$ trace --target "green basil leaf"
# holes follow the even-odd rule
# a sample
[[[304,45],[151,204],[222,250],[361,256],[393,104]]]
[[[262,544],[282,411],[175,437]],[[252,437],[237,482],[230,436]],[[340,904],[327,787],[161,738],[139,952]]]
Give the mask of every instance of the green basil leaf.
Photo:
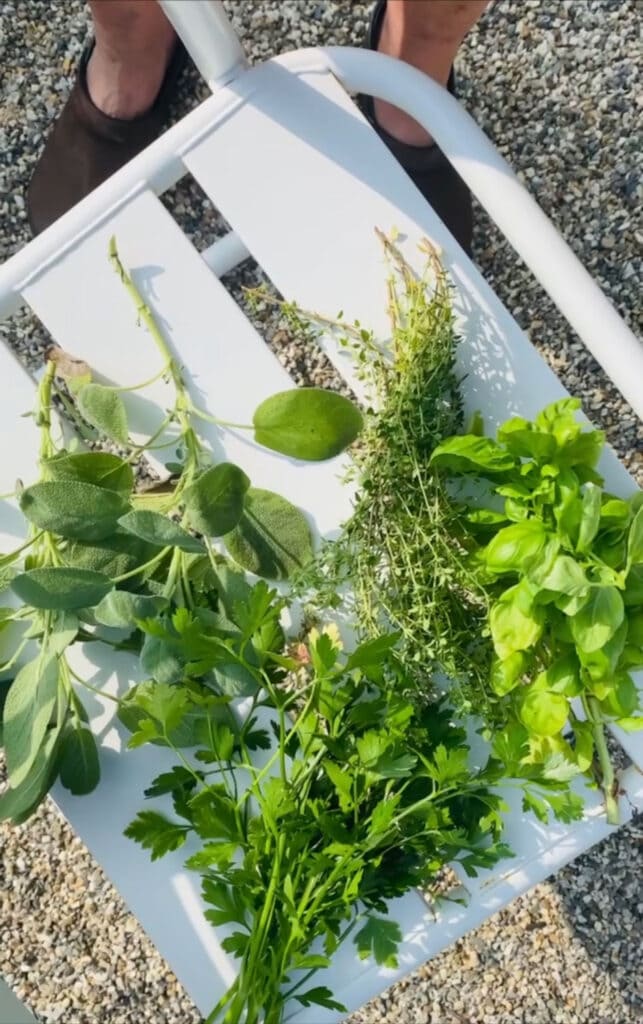
[[[574,743],[574,752],[577,764],[581,771],[585,772],[591,767],[594,757],[594,739],[592,725],[588,722],[583,722],[575,720],[573,725]]]
[[[503,661],[516,651],[526,651],[535,644],[542,634],[545,620],[545,609],[536,605],[530,592],[523,584],[519,584],[505,591],[492,607],[489,618],[492,638],[496,654]]]
[[[218,537],[230,532],[239,522],[243,511],[244,499],[250,485],[249,477],[234,463],[221,463],[206,470],[186,491],[184,497],[185,509],[190,525],[199,532],[207,536]]]
[[[585,672],[592,681],[611,681],[621,658],[628,633],[628,624],[625,618],[609,641],[600,648],[592,652],[588,652],[578,648],[577,652],[579,660]]]
[[[551,403],[538,413],[535,418],[534,423],[537,429],[552,433],[559,445],[575,439],[581,433],[581,428],[576,419],[575,414],[581,407],[581,399],[568,397]]]
[[[11,584],[12,589],[23,602],[35,608],[63,611],[95,606],[113,587],[112,580],[102,574],[90,570],[60,567],[51,567],[30,570],[15,577]]]
[[[74,795],[85,795],[93,791],[99,783],[100,771],[98,752],[95,739],[90,730],[84,727],[69,729],[62,738],[60,753],[60,780],[63,786]]]
[[[127,446],[129,439],[126,409],[120,396],[115,390],[90,382],[78,390],[76,397],[77,404],[82,417],[107,438],[122,445]]]
[[[556,441],[550,433],[533,429],[529,423],[521,418],[515,418],[503,423],[497,434],[497,439],[515,458],[532,458],[539,462],[547,462],[554,454],[556,450]]]
[[[136,620],[154,616],[160,611],[167,606],[168,602],[161,597],[136,594],[121,590],[113,590],[106,594],[94,609],[94,616],[97,622],[110,627],[119,628],[127,628],[132,632],[136,627]]]
[[[566,555],[559,555],[554,560],[548,573],[538,577],[537,583],[543,590],[570,596],[584,597],[589,591],[590,583],[583,569],[573,557]]]
[[[449,438],[434,449],[429,462],[441,470],[449,470],[456,473],[471,473],[482,476],[507,473],[516,467],[516,460],[491,438],[468,435]]]
[[[627,554],[628,566],[638,565],[643,564],[643,506],[637,510],[629,530],[627,546]]]
[[[225,535],[224,540],[227,550],[236,563],[248,571],[269,579],[285,579],[295,570],[306,564],[313,556],[312,537],[305,517],[301,511],[281,496],[263,489],[250,488],[246,495],[244,509],[240,522],[232,532]]]
[[[625,501],[604,494],[604,499],[600,513],[600,526],[601,530],[611,528],[626,529],[630,521],[632,514],[631,506]]]
[[[568,702],[565,696],[539,689],[533,690],[529,689],[525,694],[521,702],[519,714],[522,722],[530,731],[540,736],[553,736],[561,732],[565,725],[568,717]]]
[[[588,482],[585,486],[582,498],[582,508],[577,545],[577,550],[582,553],[588,551],[598,531],[600,522],[602,489],[594,484]]]
[[[588,599],[581,609],[570,620],[572,634],[577,647],[586,652],[594,652],[603,647],[617,631],[624,618],[624,605],[620,592],[612,585],[592,588]]]
[[[623,594],[624,602],[626,607],[635,607],[643,605],[643,564],[633,565],[626,576],[625,585],[625,589]]]
[[[200,554],[204,554],[204,546],[202,542],[193,536],[181,526],[163,514],[150,510],[135,510],[129,512],[118,520],[120,527],[138,538],[158,547],[175,547],[187,552]]]
[[[603,431],[587,431],[579,434],[575,439],[567,441],[556,456],[556,460],[560,466],[576,467],[592,471],[598,462],[605,443],[605,435]],[[588,473],[587,478],[591,479],[596,483],[602,483],[602,479],[594,473]]]
[[[496,534],[482,552],[482,557],[488,569],[495,574],[519,571],[526,572],[541,555],[545,547],[548,537],[544,524],[540,520],[531,519],[505,527]]]
[[[334,392],[314,387],[301,387],[274,394],[260,404],[255,411],[253,419],[255,441],[266,447],[297,459],[319,461],[332,458],[348,447],[357,437],[363,426],[362,416],[355,404],[345,397]]]
[[[57,775],[60,729],[54,728],[47,733],[27,776],[19,786],[7,788],[0,797],[0,821],[10,819],[16,824],[22,823],[33,813],[49,791]]]
[[[615,720],[615,724],[625,731],[629,733],[642,730],[643,728],[643,716],[632,716]]]
[[[490,680],[493,691],[499,696],[503,696],[510,692],[518,686],[527,664],[527,657],[523,651],[516,651],[503,660],[496,657],[492,661]]]
[[[583,688],[580,675],[578,662],[573,652],[560,657],[542,673],[544,684],[543,688],[555,693],[560,693],[567,697],[579,696]]]
[[[37,526],[67,538],[88,541],[102,540],[114,531],[118,518],[124,514],[128,507],[128,500],[123,494],[77,480],[39,482],[25,489],[20,496],[20,506],[26,518]]]
[[[11,786],[15,788],[24,782],[35,760],[38,751],[44,739],[56,703],[58,688],[58,660],[53,656],[44,660],[39,657],[23,666],[17,674],[6,697],[3,719],[3,734],[8,773]]]
[[[615,679],[612,687],[607,695],[601,702],[603,712],[618,719],[631,717],[639,708],[639,695],[635,684],[632,678],[628,673],[620,672]]]
[[[127,494],[131,493],[134,485],[134,475],[131,465],[112,453],[97,451],[75,453],[63,452],[50,459],[44,461],[43,465],[49,478],[54,481],[69,480],[76,480],[103,488]]]

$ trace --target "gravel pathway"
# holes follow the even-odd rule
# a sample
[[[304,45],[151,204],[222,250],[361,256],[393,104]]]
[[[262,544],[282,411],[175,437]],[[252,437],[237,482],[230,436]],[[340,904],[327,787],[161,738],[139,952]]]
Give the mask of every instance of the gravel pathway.
[[[458,61],[463,102],[504,153],[624,317],[635,327],[642,250],[640,118],[640,6],[633,0],[499,0],[470,37]],[[643,1002],[637,984],[640,908],[637,859],[641,833],[633,823],[539,886],[350,1019],[353,1024],[633,1024],[643,1021]],[[137,1021],[198,1023],[198,1013],[87,852],[51,806],[45,806],[25,828],[0,828],[0,973],[43,1021],[67,1024],[128,1024]],[[23,193],[47,128],[65,98],[88,24],[81,0],[5,0],[0,3],[0,135],[4,158],[0,176],[0,259],[28,241]],[[629,468],[643,469],[641,426],[483,215],[479,216],[475,253],[482,270],[569,388],[581,398]],[[330,1],[257,0],[227,4],[253,61],[282,50],[319,43],[355,43],[363,37],[369,4]],[[166,200],[199,247],[222,231],[221,220],[194,187],[180,187]],[[279,324],[270,322],[265,330],[292,373],[316,380],[328,380],[323,360],[297,352]],[[44,340],[40,327],[22,314],[1,330],[28,363],[38,360]],[[205,93],[192,77],[184,85],[177,117]],[[257,275],[248,267],[231,279],[231,288]]]

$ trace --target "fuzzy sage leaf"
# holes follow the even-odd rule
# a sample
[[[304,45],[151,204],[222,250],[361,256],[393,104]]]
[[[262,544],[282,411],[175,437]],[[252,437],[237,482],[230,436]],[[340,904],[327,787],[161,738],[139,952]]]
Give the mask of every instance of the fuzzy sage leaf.
[[[88,541],[98,541],[112,533],[119,518],[124,515],[128,507],[128,500],[123,494],[81,481],[66,479],[57,481],[43,481],[26,488],[20,496],[20,506],[26,518],[37,526],[66,538]]]
[[[242,568],[268,579],[286,579],[292,572],[306,564],[311,558],[313,553],[311,533],[303,513],[283,497],[271,491],[251,487],[247,492],[242,516],[236,528],[224,537],[226,548],[232,557]]]
[[[123,446],[128,444],[128,431],[127,416],[124,404],[118,393],[114,390],[95,383],[89,383],[79,389],[76,398],[79,410],[84,418],[102,434],[107,438]]]
[[[207,536],[218,537],[230,532],[237,525],[243,512],[244,498],[250,485],[250,480],[240,468],[232,463],[221,463],[206,470],[186,491],[184,496],[185,512],[191,526],[199,532]]]
[[[58,567],[45,567],[30,570],[15,577],[11,583],[12,589],[21,600],[34,608],[63,611],[95,606],[114,586],[111,579],[103,574],[85,569]]]

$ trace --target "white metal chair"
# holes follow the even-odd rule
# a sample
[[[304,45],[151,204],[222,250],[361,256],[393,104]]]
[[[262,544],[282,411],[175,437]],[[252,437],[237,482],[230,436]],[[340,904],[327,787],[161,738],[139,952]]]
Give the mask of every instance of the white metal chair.
[[[150,376],[150,348],[107,261],[107,241],[115,233],[121,254],[200,391],[200,404],[233,422],[291,380],[217,278],[251,253],[280,291],[306,308],[333,314],[340,309],[386,337],[385,267],[373,227],[397,228],[405,257],[419,266],[416,243],[426,235],[438,245],[456,288],[455,302],[464,339],[460,358],[469,371],[466,400],[493,427],[513,412],[528,416],[566,392],[477,270],[418,193],[349,98],[347,91],[370,93],[397,104],[425,125],[634,409],[643,415],[643,349],[475,123],[448,94],[413,68],[368,51],[334,48],[297,51],[249,69],[219,0],[160,0],[214,94],[0,269],[0,314],[5,318],[27,303],[57,342],[113,381],[127,386]],[[100,738],[103,776],[98,792],[78,800],[59,788],[53,793],[60,808],[106,872],[201,1010],[208,1011],[234,977],[234,960],[221,950],[221,937],[203,919],[197,880],[183,869],[181,852],[150,865],[148,855],[121,834],[140,806],[143,787],[169,762],[165,751],[149,747],[129,752],[109,701],[94,700],[91,727]],[[597,796],[591,797],[584,822],[546,826],[525,816],[512,796],[506,836],[517,855],[467,885],[468,906],[450,904],[435,918],[418,894],[408,894],[391,909],[406,935],[397,971],[358,960],[350,947],[340,952],[323,981],[352,1010],[609,833]],[[337,463],[293,466],[230,432],[222,437],[226,456],[249,469],[256,486],[273,485],[278,474],[280,491],[307,510],[322,536],[337,528],[348,512],[348,493],[338,479]],[[5,436],[11,436],[0,467],[0,492],[10,491],[36,453],[34,422],[20,417],[31,406],[33,382],[6,349],[0,348],[0,372],[6,385],[0,416]],[[204,252],[196,252],[157,197],[185,174],[192,174],[234,230]],[[110,693],[130,685],[136,668],[130,656],[110,654],[102,663],[93,650],[85,655],[84,672]],[[623,821],[643,802],[643,744],[631,736],[618,736],[634,764],[621,776]],[[600,465],[610,490],[626,496],[636,486],[612,452]],[[14,545],[22,523],[9,502],[0,504],[0,546]],[[348,359],[328,337],[324,349],[339,371],[359,390]],[[336,1021],[338,1014],[317,1008],[292,1011],[297,1024]],[[166,385],[159,381],[147,392],[150,400],[164,406]],[[146,434],[145,411],[135,426]]]

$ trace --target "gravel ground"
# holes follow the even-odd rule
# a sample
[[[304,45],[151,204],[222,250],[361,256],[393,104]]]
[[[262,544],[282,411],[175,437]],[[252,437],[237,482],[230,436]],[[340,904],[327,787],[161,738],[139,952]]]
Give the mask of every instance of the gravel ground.
[[[634,285],[641,272],[641,151],[636,110],[643,101],[638,75],[641,42],[640,9],[633,0],[499,0],[468,39],[459,58],[461,99],[498,146],[632,327],[640,310]],[[502,911],[456,945],[352,1017],[353,1024],[631,1024],[643,1021],[643,1003],[637,984],[640,913],[637,857],[641,834],[633,823]],[[197,1023],[198,1013],[91,858],[51,806],[45,806],[26,828],[0,828],[0,972],[43,1021],[67,1024],[125,1024],[134,1021]],[[65,98],[88,24],[81,0],[9,0],[0,4],[0,133],[5,157],[0,180],[0,254],[5,257],[28,241],[23,194],[45,133]],[[627,465],[636,472],[643,466],[640,424],[507,247],[484,215],[478,216],[476,258],[483,271],[570,390],[579,395]],[[362,41],[369,4],[320,1],[259,0],[228,4],[252,60],[259,60],[281,50],[323,42],[350,43]],[[199,247],[221,232],[223,223],[194,186],[181,186],[166,199]],[[274,318],[264,327],[279,355],[295,375],[326,382],[329,374],[321,358],[301,354]],[[38,361],[45,339],[39,326],[21,314],[2,333],[28,363]],[[183,84],[177,117],[205,93],[190,75]],[[258,276],[247,266],[230,278],[231,289]]]

